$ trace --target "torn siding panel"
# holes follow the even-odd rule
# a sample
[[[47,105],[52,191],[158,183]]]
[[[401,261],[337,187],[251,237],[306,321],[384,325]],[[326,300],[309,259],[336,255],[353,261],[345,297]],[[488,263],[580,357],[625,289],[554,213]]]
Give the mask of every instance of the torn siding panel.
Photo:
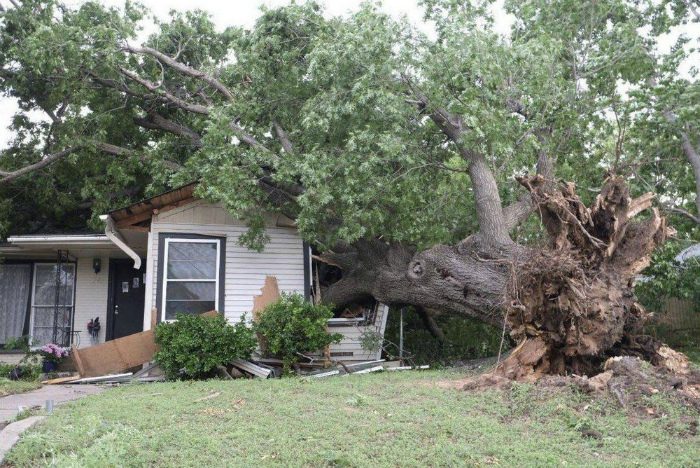
[[[157,291],[159,233],[170,233],[195,234],[226,238],[225,267],[225,285],[224,303],[225,315],[229,321],[236,321],[246,312],[250,318],[254,296],[259,294],[267,275],[276,276],[281,291],[304,293],[303,241],[293,228],[268,227],[269,242],[264,252],[258,253],[238,245],[238,237],[247,231],[242,222],[234,219],[221,207],[198,201],[191,204],[154,216],[151,226],[150,259],[152,293],[150,298],[152,305],[157,303],[156,295],[162,292]],[[150,311],[146,311],[146,315],[150,315]]]

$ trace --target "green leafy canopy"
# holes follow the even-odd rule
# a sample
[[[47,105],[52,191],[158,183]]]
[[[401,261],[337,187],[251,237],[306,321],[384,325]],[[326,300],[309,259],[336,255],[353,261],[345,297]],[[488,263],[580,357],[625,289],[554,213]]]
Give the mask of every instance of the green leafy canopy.
[[[535,171],[538,154],[545,153],[556,162],[556,175],[593,192],[609,170],[628,175],[635,195],[653,189],[665,205],[693,211],[696,182],[680,146],[679,133],[683,128],[698,146],[698,85],[695,68],[680,73],[697,48],[698,36],[682,36],[667,54],[658,48],[659,40],[681,24],[697,24],[692,1],[606,0],[597,2],[526,0],[508,0],[504,10],[515,19],[509,36],[496,31],[492,2],[424,0],[427,30],[393,18],[370,1],[344,17],[329,17],[315,1],[263,10],[252,29],[217,28],[205,11],[173,12],[167,20],[153,20],[144,8],[128,1],[123,8],[109,8],[93,1],[72,8],[57,1],[28,0],[4,12],[0,22],[0,91],[21,103],[13,122],[16,138],[0,156],[0,170],[12,171],[73,144],[82,146],[69,156],[12,183],[0,185],[0,232],[88,226],[99,229],[95,214],[181,183],[201,180],[199,195],[220,203],[252,228],[240,241],[253,249],[264,249],[269,213],[283,213],[295,219],[302,237],[322,248],[372,237],[424,247],[461,240],[477,226],[467,165],[427,113],[441,107],[470,127],[461,144],[486,155],[505,204],[522,195],[512,176]],[[188,74],[152,54],[131,50],[141,42],[201,75]],[[527,223],[517,232],[519,241],[536,243],[541,229],[537,223]],[[682,239],[698,240],[696,224],[677,218]],[[415,101],[416,90],[430,98],[430,110]],[[126,151],[109,154],[100,143],[118,146]],[[37,121],[31,112],[40,112],[49,117]],[[140,42],[144,29],[153,32]],[[217,92],[216,81],[228,90]]]

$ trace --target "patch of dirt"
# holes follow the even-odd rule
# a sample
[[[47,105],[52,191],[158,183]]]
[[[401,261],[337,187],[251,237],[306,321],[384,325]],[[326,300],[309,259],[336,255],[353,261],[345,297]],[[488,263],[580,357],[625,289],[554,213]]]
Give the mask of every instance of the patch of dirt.
[[[650,398],[657,394],[661,394],[672,402],[700,412],[700,373],[687,368],[674,371],[662,366],[652,366],[636,357],[623,356],[607,359],[602,372],[592,377],[572,375],[566,376],[543,376],[534,382],[539,388],[551,388],[574,386],[589,394],[613,399],[622,408],[630,411],[635,419],[647,419],[663,417],[663,410],[656,408],[650,402]],[[455,379],[446,379],[424,383],[441,388],[468,391],[509,390],[517,382],[492,372],[475,376],[467,376]],[[691,432],[697,433],[697,421],[691,425]]]

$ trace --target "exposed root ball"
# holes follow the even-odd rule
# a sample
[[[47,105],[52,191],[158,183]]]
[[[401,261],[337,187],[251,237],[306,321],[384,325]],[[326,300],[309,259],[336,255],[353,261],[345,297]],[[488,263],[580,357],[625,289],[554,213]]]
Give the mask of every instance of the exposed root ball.
[[[499,375],[518,380],[533,380],[545,374],[574,373],[580,375],[596,375],[607,357],[622,354],[636,355],[658,364],[670,357],[659,354],[661,344],[640,335],[648,315],[636,299],[633,289],[635,275],[648,265],[650,254],[670,233],[657,209],[652,209],[649,219],[638,222],[631,221],[634,216],[651,207],[652,194],[648,194],[633,200],[621,180],[613,178],[608,180],[590,208],[586,207],[577,195],[573,184],[566,184],[552,191],[545,191],[541,177],[519,179],[530,191],[538,206],[540,215],[549,235],[549,249],[536,251],[518,265],[510,293],[512,299],[507,312],[507,323],[518,346],[496,371]]]

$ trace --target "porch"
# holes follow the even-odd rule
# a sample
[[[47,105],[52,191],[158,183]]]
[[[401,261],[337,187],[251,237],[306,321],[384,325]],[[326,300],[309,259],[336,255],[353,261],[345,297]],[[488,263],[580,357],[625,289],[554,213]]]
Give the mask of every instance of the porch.
[[[11,237],[0,247],[0,347],[22,337],[28,337],[29,344],[34,348],[50,343],[68,346],[84,347],[103,342],[120,333],[119,322],[114,320],[115,311],[119,314],[116,298],[121,294],[130,294],[135,299],[123,314],[142,314],[136,331],[141,331],[145,279],[142,272],[133,269],[134,262],[104,234],[80,234],[76,235],[32,235]],[[147,249],[147,233],[127,232],[124,236],[129,245],[140,255],[145,256]],[[11,351],[1,350],[0,361],[13,363],[17,358]],[[120,271],[129,273],[129,287],[116,284]],[[101,326],[93,334],[88,331],[87,322],[97,320]]]

